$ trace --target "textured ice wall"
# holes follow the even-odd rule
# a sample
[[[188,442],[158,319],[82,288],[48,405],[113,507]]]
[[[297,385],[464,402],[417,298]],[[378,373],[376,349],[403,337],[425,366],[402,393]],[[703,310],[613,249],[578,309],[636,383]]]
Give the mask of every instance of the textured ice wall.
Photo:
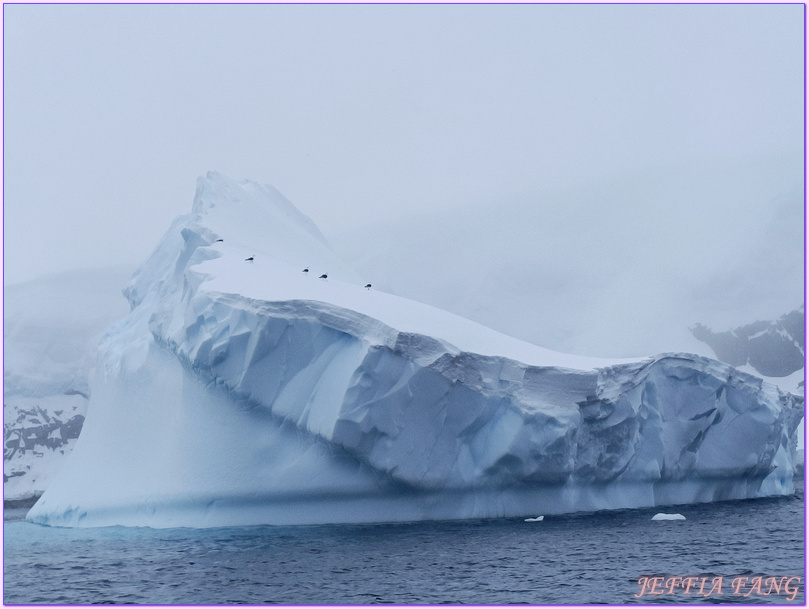
[[[800,399],[720,362],[689,355],[665,354],[642,362],[589,371],[530,366],[508,359],[455,351],[431,337],[400,333],[357,313],[316,302],[262,303],[236,296],[201,294],[189,301],[195,320],[172,336],[164,337],[161,323],[153,322],[153,334],[205,383],[215,383],[235,400],[266,411],[305,433],[339,447],[391,480],[419,489],[477,488],[554,483],[603,483],[615,481],[667,482],[713,479],[744,480],[746,496],[791,492],[791,475],[773,473],[780,466],[789,469],[791,438],[800,416]]]
[[[223,293],[209,288],[206,262],[229,254],[244,269],[243,250],[215,249],[222,230],[199,213],[178,221],[126,290],[133,308],[129,317],[111,330],[102,343],[91,409],[81,439],[65,470],[28,515],[31,521],[55,525],[219,526],[229,524],[351,522],[530,515],[756,497],[791,492],[795,429],[802,414],[802,399],[714,360],[682,354],[671,354],[592,370],[530,365],[508,357],[475,354],[432,336],[398,330],[373,317],[333,303],[306,299],[260,300],[241,293]],[[307,226],[295,235],[296,246],[305,249],[312,230]]]

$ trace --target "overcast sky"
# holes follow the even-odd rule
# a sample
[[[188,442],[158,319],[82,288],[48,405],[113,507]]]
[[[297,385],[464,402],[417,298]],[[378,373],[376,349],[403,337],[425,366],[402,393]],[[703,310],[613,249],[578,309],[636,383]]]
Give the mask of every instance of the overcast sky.
[[[354,227],[443,207],[531,198],[531,194],[666,170],[684,163],[703,168],[761,159],[787,159],[798,182],[803,161],[803,5],[532,5],[262,6],[182,5],[4,5],[4,284],[66,269],[140,263],[153,249],[173,218],[190,210],[197,176],[211,170],[273,184],[328,235]],[[802,209],[790,212],[799,223]],[[762,199],[744,205],[769,205]]]

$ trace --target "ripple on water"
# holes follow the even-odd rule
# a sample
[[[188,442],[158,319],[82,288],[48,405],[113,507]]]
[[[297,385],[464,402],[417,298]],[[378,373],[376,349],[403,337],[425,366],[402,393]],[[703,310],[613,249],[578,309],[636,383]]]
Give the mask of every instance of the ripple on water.
[[[4,601],[8,604],[88,604],[118,602],[145,604],[349,604],[382,603],[410,604],[601,603],[785,603],[784,594],[749,597],[727,594],[698,597],[681,593],[638,597],[642,576],[718,578],[803,575],[803,495],[790,498],[676,507],[688,520],[663,525],[650,519],[659,509],[548,517],[540,525],[519,519],[370,525],[155,530],[142,528],[53,529],[19,521],[4,522]],[[803,584],[792,603],[803,603]]]

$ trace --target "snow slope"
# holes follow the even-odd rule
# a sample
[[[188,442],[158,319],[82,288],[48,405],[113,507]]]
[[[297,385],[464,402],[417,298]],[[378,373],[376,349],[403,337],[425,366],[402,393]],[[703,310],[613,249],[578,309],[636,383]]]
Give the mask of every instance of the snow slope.
[[[432,307],[371,289],[333,256],[313,224],[274,189],[212,173],[200,179],[191,215],[179,218],[125,289],[133,310],[102,339],[90,412],[80,441],[66,466],[27,517],[37,523],[65,526],[131,525],[192,526],[350,522],[513,516],[753,497],[792,492],[792,459],[803,400],[720,362],[686,354],[666,354],[642,360],[607,360],[568,355],[537,347]]]

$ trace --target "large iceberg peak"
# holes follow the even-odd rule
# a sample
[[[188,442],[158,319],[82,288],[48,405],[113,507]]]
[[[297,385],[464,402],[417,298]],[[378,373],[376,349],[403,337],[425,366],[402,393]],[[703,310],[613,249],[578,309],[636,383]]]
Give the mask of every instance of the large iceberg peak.
[[[220,244],[247,257],[270,259],[301,268],[311,266],[320,272],[327,272],[329,276],[359,281],[354,272],[335,256],[325,238],[310,218],[301,212],[274,187],[249,180],[235,180],[213,171],[198,178],[196,191],[191,212],[175,219],[154,251],[144,264],[136,271],[125,290],[125,295],[133,308],[139,305],[150,290],[164,300],[169,293],[183,287],[187,268],[203,260],[218,257],[221,253],[214,249],[200,250]]]
[[[282,194],[272,186],[249,180],[235,180],[210,170],[206,175],[198,178],[196,191],[192,208],[192,215],[195,222],[213,229],[218,228],[229,233],[229,241],[262,251],[281,235],[281,230],[292,230],[295,238],[307,243],[310,238],[328,249],[328,243],[313,221],[299,210]],[[282,249],[271,247],[271,252],[277,255]],[[289,251],[287,246],[282,251]]]
[[[665,354],[641,360],[600,360],[558,353],[514,339],[442,310],[364,287],[337,259],[308,219],[271,187],[210,174],[200,179],[191,213],[178,219],[126,288],[133,311],[102,340],[89,414],[77,447],[60,475],[27,516],[31,521],[57,525],[205,526],[380,521],[513,516],[736,499],[791,493],[796,429],[804,401],[726,364],[687,354]]]

